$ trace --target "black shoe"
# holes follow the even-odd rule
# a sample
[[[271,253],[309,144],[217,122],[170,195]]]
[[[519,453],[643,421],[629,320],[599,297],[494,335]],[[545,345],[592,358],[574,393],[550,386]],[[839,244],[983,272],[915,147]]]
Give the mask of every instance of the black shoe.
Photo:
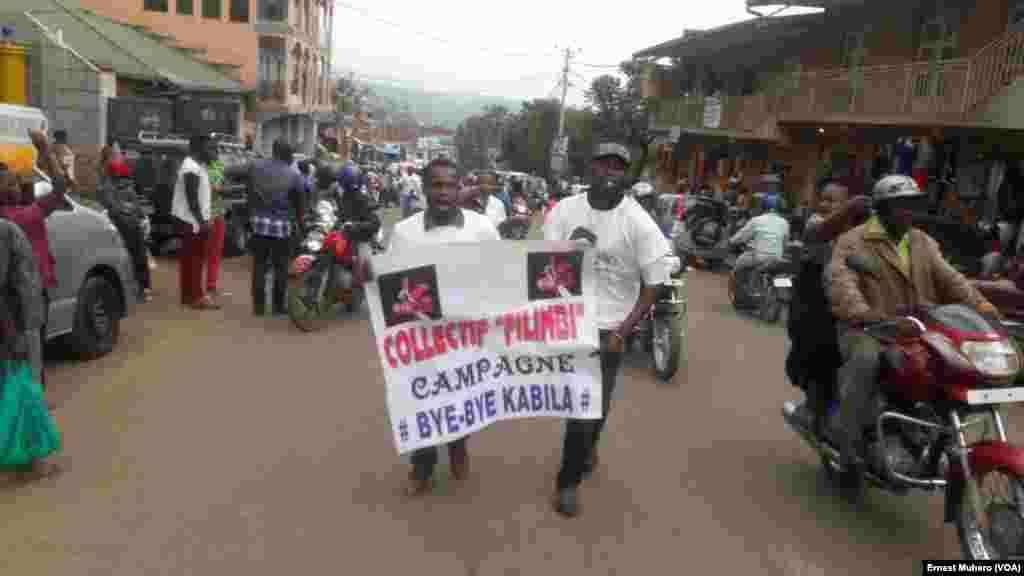
[[[574,517],[578,515],[578,499],[577,490],[574,486],[569,488],[564,488],[559,490],[555,498],[554,507],[555,511],[564,516],[569,517]]]
[[[841,474],[839,483],[840,493],[841,497],[851,505],[858,506],[863,503],[864,492],[865,488],[864,483],[864,472],[863,467],[859,464],[844,464],[844,470]]]
[[[595,470],[597,469],[599,461],[598,457],[597,448],[595,447],[592,452],[591,457],[584,463],[583,476],[585,480],[591,478]]]

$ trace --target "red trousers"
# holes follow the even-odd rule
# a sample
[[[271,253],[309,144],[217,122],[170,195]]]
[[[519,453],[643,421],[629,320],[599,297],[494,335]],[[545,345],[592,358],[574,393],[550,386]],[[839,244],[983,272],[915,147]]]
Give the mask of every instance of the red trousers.
[[[213,292],[217,291],[220,267],[224,244],[225,226],[225,222],[222,216],[211,218],[209,236],[207,243],[206,264],[206,287],[207,291]]]
[[[198,303],[205,295],[202,282],[203,264],[208,252],[209,233],[194,233],[191,224],[186,224],[181,227],[181,248],[179,252],[179,275],[182,305],[190,305]]]

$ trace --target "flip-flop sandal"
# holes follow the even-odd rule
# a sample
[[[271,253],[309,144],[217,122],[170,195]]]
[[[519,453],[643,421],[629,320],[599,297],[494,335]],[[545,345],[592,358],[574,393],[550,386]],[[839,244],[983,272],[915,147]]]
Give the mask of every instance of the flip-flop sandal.
[[[193,304],[192,307],[196,309],[203,310],[217,310],[222,307],[207,297]]]

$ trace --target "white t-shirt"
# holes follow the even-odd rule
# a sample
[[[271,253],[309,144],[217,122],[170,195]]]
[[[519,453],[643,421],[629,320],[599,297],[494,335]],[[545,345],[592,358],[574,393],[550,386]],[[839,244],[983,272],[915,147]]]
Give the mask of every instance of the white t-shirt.
[[[192,225],[194,232],[198,232],[199,227],[188,204],[185,191],[184,174],[196,174],[199,178],[198,196],[199,212],[204,221],[210,220],[211,191],[208,170],[190,157],[186,157],[179,169],[175,184],[174,194],[172,202],[172,215],[181,220]]]
[[[391,233],[389,251],[396,251],[415,246],[454,243],[470,243],[501,239],[496,228],[487,217],[468,210],[462,210],[464,222],[462,227],[450,226],[443,226],[433,227],[430,231],[425,230],[424,221],[425,212],[420,212],[397,223]]]
[[[648,285],[662,285],[670,279],[669,266],[666,256],[673,254],[671,246],[649,214],[633,198],[626,196],[613,210],[601,211],[591,208],[586,193],[566,198],[553,207],[544,225],[544,238],[550,241],[568,241],[576,229],[581,227],[587,229],[597,237],[595,267],[597,282],[597,324],[599,329],[614,330],[626,319],[638,300],[642,282]]]
[[[485,214],[497,228],[498,226],[507,219],[507,215],[504,203],[493,195],[488,196],[488,201],[485,210]]]

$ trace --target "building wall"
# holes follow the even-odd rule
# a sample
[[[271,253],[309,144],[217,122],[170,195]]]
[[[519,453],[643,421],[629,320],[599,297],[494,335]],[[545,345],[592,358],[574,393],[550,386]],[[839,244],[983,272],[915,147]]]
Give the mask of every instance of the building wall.
[[[48,119],[48,131],[67,130],[71,144],[76,153],[76,173],[81,191],[91,191],[96,186],[92,168],[97,160],[99,150],[106,137],[106,97],[104,93],[109,81],[101,81],[102,74],[72,52],[54,44],[36,24],[22,14],[0,14],[0,23],[11,25],[15,30],[14,40],[29,47],[27,64],[29,105],[41,109]]]
[[[82,7],[119,21],[146,26],[156,32],[172,35],[185,46],[206,48],[206,57],[214,61],[241,65],[240,80],[245,86],[254,86],[257,78],[257,35],[251,23],[256,15],[256,0],[249,0],[250,23],[238,23],[230,21],[229,0],[222,0],[221,20],[214,20],[202,17],[202,0],[193,0],[193,15],[179,15],[176,11],[178,0],[169,0],[167,13],[143,10],[143,0],[79,0]]]
[[[864,66],[898,65],[919,59],[918,43],[919,29],[935,0],[916,1],[852,6],[831,11],[824,26],[812,34],[800,39],[800,62],[805,70],[842,68],[842,40],[846,32],[865,31]],[[965,3],[959,0],[951,0],[950,5],[957,3],[967,6],[966,17],[961,19],[958,35],[958,50],[955,57],[962,58],[971,57],[1006,31],[1008,16],[1008,0],[992,0]]]
[[[271,155],[273,142],[278,139],[282,139],[292,145],[295,151],[311,157],[315,155],[317,142],[316,133],[316,124],[309,116],[289,116],[266,121],[259,124],[258,134],[255,145],[257,150],[267,156]]]
[[[249,22],[233,22],[230,18],[230,0],[221,0],[221,17],[215,20],[202,16],[203,0],[167,0],[168,12],[144,11],[144,0],[79,0],[83,7],[122,22],[146,26],[156,32],[173,36],[180,45],[205,49],[207,53],[196,56],[215,62],[239,65],[239,79],[246,87],[255,88],[259,77],[259,37],[255,25],[260,14],[260,0],[249,0]],[[323,42],[320,31],[324,10],[315,0],[288,0],[288,23],[294,33],[281,36],[288,48],[289,61],[288,94],[291,94],[290,85],[292,72],[291,50],[297,42],[310,51],[313,62],[310,77],[311,86],[318,86],[323,75],[319,61],[322,56],[330,56],[330,42]],[[177,6],[180,1],[192,2],[192,15],[177,14]]]

